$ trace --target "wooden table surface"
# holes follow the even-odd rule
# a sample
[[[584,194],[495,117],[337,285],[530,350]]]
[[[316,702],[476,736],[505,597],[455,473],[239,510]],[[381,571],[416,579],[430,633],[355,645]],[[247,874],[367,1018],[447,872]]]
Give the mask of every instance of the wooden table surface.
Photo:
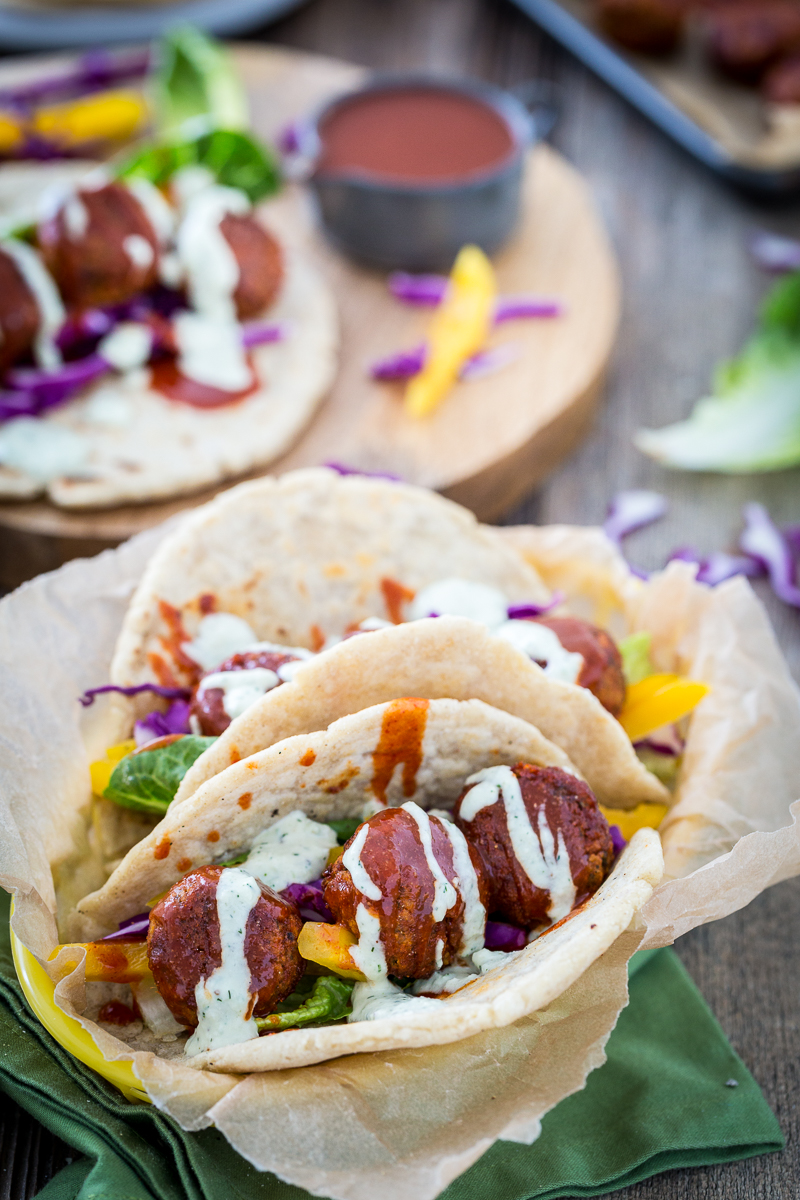
[[[561,90],[562,116],[550,140],[588,177],[620,258],[624,291],[622,328],[601,415],[587,443],[508,521],[598,523],[611,496],[622,487],[645,486],[665,493],[671,504],[667,519],[629,540],[630,557],[645,568],[658,567],[675,546],[691,542],[704,552],[735,545],[743,502],[759,499],[779,521],[800,521],[800,471],[735,478],[668,473],[635,452],[630,434],[641,425],[660,426],[683,415],[706,387],[715,362],[735,351],[751,327],[766,281],[747,258],[747,233],[760,226],[800,236],[800,204],[766,208],[731,191],[672,144],[504,0],[313,0],[296,14],[251,36],[380,68],[422,68],[480,76],[507,87],[538,76],[555,82]],[[742,912],[685,936],[676,948],[734,1046],[762,1088],[788,1140],[784,1152],[725,1166],[670,1173],[614,1194],[622,1200],[790,1200],[800,1191],[800,956],[796,952],[800,915],[800,878],[773,888]],[[4,1105],[0,1130],[0,1200],[22,1200],[35,1194],[72,1153],[2,1097]],[[758,584],[796,678],[800,678],[800,614],[779,604]]]

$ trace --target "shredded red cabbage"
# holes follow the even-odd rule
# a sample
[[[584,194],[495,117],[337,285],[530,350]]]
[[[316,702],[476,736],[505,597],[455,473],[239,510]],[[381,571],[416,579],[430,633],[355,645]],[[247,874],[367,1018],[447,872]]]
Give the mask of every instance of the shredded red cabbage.
[[[507,614],[509,620],[521,620],[534,618],[544,615],[563,602],[565,597],[563,592],[555,591],[548,602],[544,604],[526,603],[508,605]]]
[[[242,327],[242,344],[247,348],[252,348],[259,345],[275,343],[285,340],[288,331],[286,325],[282,323],[259,323],[255,322]]]
[[[527,935],[523,929],[506,923],[491,921],[487,921],[485,933],[485,947],[490,950],[508,952],[522,949],[527,943]]]
[[[628,845],[627,841],[622,834],[621,829],[616,825],[610,825],[609,829],[614,850],[614,858],[616,859],[622,851]]]
[[[375,471],[369,471],[349,466],[340,462],[334,461],[326,461],[322,465],[342,476],[360,476],[370,478],[375,478],[387,480],[393,482],[404,482],[401,476],[387,472]]]
[[[428,348],[422,344],[408,351],[402,351],[375,362],[370,369],[370,374],[373,379],[380,381],[393,381],[407,379],[420,372],[424,366]]]
[[[314,921],[321,920],[328,923],[335,923],[335,919],[325,902],[321,879],[306,883],[293,883],[280,892],[281,896],[297,905],[304,919]]]
[[[697,581],[711,586],[715,586],[737,575],[756,577],[765,573],[762,565],[751,556],[732,555],[725,552],[714,552],[707,556],[700,555],[694,548],[687,546],[673,551],[667,561],[682,561],[699,565],[696,577]]]
[[[520,295],[499,298],[496,304],[494,316],[495,323],[500,323],[512,320],[538,318],[553,318],[563,316],[566,310],[564,304],[556,298]]]
[[[448,285],[448,276],[434,274],[410,274],[406,272],[393,272],[388,279],[389,292],[397,299],[409,305],[425,307],[436,307],[443,301]],[[494,319],[496,323],[517,319],[550,318],[563,315],[565,308],[557,298],[528,295],[498,297],[495,310]]]
[[[665,515],[668,505],[664,496],[651,491],[634,489],[618,493],[611,502],[603,528],[607,537],[617,545],[621,545],[623,539],[632,533],[656,521]]]
[[[750,240],[749,246],[750,252],[758,266],[767,271],[774,273],[783,273],[800,269],[800,241],[766,231],[758,231]]]
[[[176,734],[189,734],[191,730],[189,725],[190,701],[183,699],[175,699],[169,706],[165,713],[154,709],[143,718],[135,722],[134,729],[134,736],[138,747],[145,745],[154,739]]]
[[[520,357],[520,348],[513,343],[505,343],[498,346],[485,349],[478,352],[463,363],[459,374],[461,379],[468,382],[494,373],[501,370]]]
[[[105,89],[113,83],[145,76],[150,69],[151,59],[149,50],[113,54],[106,50],[91,50],[84,54],[69,72],[47,76],[0,90],[0,106],[24,109],[46,99],[50,100],[58,96],[65,98]]]
[[[120,922],[118,930],[98,940],[105,941],[144,941],[148,933],[150,916],[149,912],[145,912]]]
[[[6,378],[11,390],[0,394],[0,419],[21,415],[37,415],[46,410],[61,404],[88,384],[109,371],[110,367],[99,355],[91,354],[85,358],[66,363],[53,371],[44,371],[37,368],[20,368],[8,370]]]
[[[800,607],[800,589],[797,585],[795,566],[790,540],[773,522],[764,506],[757,503],[750,503],[744,507],[745,528],[740,538],[740,548],[766,569],[774,593],[786,603],[794,607]]]
[[[189,699],[191,695],[191,689],[179,687],[170,687],[149,683],[142,684],[125,687],[111,684],[89,689],[79,698],[79,702],[85,707],[92,705],[97,695],[108,693],[117,693],[128,696],[133,696],[145,692],[151,692],[167,699]]]

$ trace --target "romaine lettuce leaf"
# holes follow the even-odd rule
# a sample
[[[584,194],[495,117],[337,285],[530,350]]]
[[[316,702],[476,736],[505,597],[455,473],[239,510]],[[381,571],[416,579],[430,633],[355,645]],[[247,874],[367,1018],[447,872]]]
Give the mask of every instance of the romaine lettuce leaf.
[[[715,374],[713,394],[700,400],[687,420],[656,430],[640,430],[633,439],[637,447],[666,466],[682,469],[740,473],[771,471],[790,467],[800,462],[800,271],[781,280],[769,293],[762,308],[759,328],[737,357],[720,365]]]
[[[187,735],[167,745],[126,755],[115,767],[103,796],[121,806],[139,811],[163,815],[174,797],[180,783],[190,766],[216,739],[212,737]]]
[[[206,129],[245,130],[249,124],[248,106],[244,88],[229,54],[220,44],[192,26],[183,26],[167,32],[158,45],[158,68],[154,82],[155,113],[159,136],[166,139],[182,139],[186,136],[187,124],[203,120]]]
[[[344,845],[355,832],[355,831],[362,822],[362,818],[344,818],[336,820],[332,820],[325,822],[335,831],[339,845]]]
[[[243,190],[254,204],[280,187],[280,174],[276,158],[270,149],[248,133],[226,129],[216,129],[196,137],[172,143],[148,145],[121,167],[120,178],[143,177],[158,187],[163,187],[180,168],[190,165],[201,165],[210,170],[219,184]]]
[[[255,1018],[260,1032],[265,1032],[324,1022],[332,1022],[347,1016],[351,1010],[349,1003],[354,982],[332,975],[316,977],[310,997],[302,991],[295,992],[274,1012],[263,1018]]]

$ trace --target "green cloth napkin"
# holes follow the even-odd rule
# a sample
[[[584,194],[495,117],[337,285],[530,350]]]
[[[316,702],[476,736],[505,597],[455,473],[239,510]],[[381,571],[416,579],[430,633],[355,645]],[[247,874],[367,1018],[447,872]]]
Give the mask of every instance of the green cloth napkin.
[[[733,1161],[783,1148],[781,1129],[756,1084],[732,1048],[676,955],[668,949],[638,955],[633,962],[630,1005],[624,1010],[607,1046],[608,1062],[590,1076],[585,1090],[565,1100],[544,1118],[542,1136],[530,1147],[500,1141],[443,1193],[443,1200],[538,1200],[602,1195],[668,1169]],[[39,1200],[308,1200],[308,1193],[250,1167],[213,1128],[191,1135],[149,1104],[131,1105],[110,1085],[63,1050],[29,1012],[16,978],[8,939],[8,898],[0,891],[0,1087],[51,1131],[84,1155],[53,1178],[39,1194]]]

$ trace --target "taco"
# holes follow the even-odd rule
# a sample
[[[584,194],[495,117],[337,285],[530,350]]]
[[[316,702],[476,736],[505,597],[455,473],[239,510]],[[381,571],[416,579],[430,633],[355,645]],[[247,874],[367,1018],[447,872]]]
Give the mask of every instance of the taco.
[[[89,1007],[98,1012],[109,987],[134,978],[152,1029],[168,1030],[168,1057],[182,1049],[190,1065],[215,1071],[249,1072],[299,1066],[358,1051],[442,1044],[514,1022],[560,995],[625,930],[660,878],[663,862],[658,834],[642,829],[619,858],[609,827],[591,791],[564,753],[530,724],[476,700],[405,698],[344,717],[324,731],[287,739],[216,775],[180,806],[172,806],[150,835],[130,851],[102,889],[81,901],[78,912],[97,929],[121,926],[109,939],[84,945]],[[375,764],[386,776],[385,804],[374,803]],[[75,967],[76,947],[63,947],[57,968]]]
[[[465,510],[422,489],[376,479],[338,476],[330,470],[308,470],[240,486],[186,517],[155,553],[128,610],[111,668],[112,687],[139,693],[119,708],[118,738],[128,738],[138,715],[141,738],[180,732],[219,738],[188,770],[176,796],[181,801],[215,772],[286,737],[325,728],[338,717],[401,695],[467,700],[475,697],[531,722],[571,757],[604,803],[620,807],[668,799],[663,785],[642,765],[618,719],[627,694],[621,656],[609,632],[570,615],[546,589],[534,568]],[[152,714],[152,690],[172,690],[174,719]]]

